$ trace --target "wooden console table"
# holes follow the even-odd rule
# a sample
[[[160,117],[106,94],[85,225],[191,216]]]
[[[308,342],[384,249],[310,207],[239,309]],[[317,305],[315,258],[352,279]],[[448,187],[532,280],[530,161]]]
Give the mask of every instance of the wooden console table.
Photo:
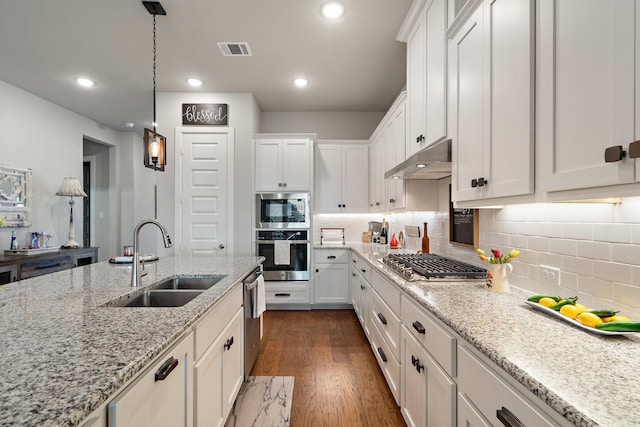
[[[97,262],[98,256],[98,247],[85,247],[87,248],[67,249],[60,249],[56,251],[39,254],[29,255],[0,255],[0,285],[19,280],[25,279],[93,263]]]

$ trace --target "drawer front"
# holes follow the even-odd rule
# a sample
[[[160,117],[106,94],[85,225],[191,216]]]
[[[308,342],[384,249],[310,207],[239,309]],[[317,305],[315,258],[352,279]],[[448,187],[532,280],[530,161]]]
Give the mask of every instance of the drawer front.
[[[199,360],[206,350],[228,323],[238,309],[243,303],[243,284],[238,284],[226,297],[206,314],[194,327],[195,353],[194,360]]]
[[[361,258],[354,253],[352,256],[352,264],[359,273],[364,277],[367,282],[371,283],[372,277],[371,268],[369,264]]]
[[[410,298],[403,296],[402,300],[401,319],[406,328],[416,337],[442,368],[453,378],[456,374],[455,369],[456,365],[455,361],[456,355],[456,339],[444,329],[422,308],[413,303]]]
[[[314,249],[314,259],[315,263],[348,263],[349,257],[349,250],[345,249]]]
[[[38,276],[64,270],[69,269],[74,267],[73,258],[69,255],[58,256],[37,260],[22,262],[20,274],[20,279],[24,279]]]
[[[401,325],[400,320],[387,304],[385,304],[377,293],[373,292],[371,315],[372,322],[375,323],[383,338],[394,355],[396,359],[400,360],[400,341]]]
[[[400,364],[391,351],[384,340],[381,338],[381,334],[374,322],[370,328],[370,342],[375,356],[397,404],[400,405],[400,395],[399,391],[400,383]]]
[[[391,309],[395,313],[400,313],[400,292],[399,288],[387,280],[386,278],[376,271],[373,271],[372,280],[371,284],[375,291],[379,294],[382,299]]]
[[[308,282],[303,285],[294,285],[274,284],[272,285],[268,283],[266,285],[265,295],[267,304],[310,304],[310,290]]]
[[[468,350],[460,346],[458,352],[458,389],[460,393],[464,394],[491,424],[497,426],[502,426],[503,424],[498,417],[507,411],[520,420],[521,424],[527,426],[556,426],[544,414],[540,412],[516,390],[507,384],[493,372],[487,366]]]

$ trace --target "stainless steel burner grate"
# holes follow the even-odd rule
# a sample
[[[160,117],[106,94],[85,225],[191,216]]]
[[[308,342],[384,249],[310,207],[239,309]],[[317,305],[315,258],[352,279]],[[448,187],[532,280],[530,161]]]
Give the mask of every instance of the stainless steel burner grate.
[[[449,278],[474,279],[482,279],[486,278],[486,269],[463,262],[447,258],[433,254],[392,254],[388,257],[395,261],[413,269],[413,272],[421,275],[428,279]]]

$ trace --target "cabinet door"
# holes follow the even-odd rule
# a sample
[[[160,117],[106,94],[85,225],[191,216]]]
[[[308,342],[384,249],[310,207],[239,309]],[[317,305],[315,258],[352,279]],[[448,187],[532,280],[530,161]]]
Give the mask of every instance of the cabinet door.
[[[402,333],[402,355],[401,368],[402,372],[401,381],[401,412],[406,422],[409,427],[422,427],[426,426],[427,405],[427,381],[424,363],[425,356],[424,351],[416,340],[403,328]]]
[[[343,203],[342,192],[343,181],[342,176],[342,150],[341,145],[335,144],[330,144],[322,145],[318,144],[315,149],[314,163],[315,165],[315,185],[316,189],[315,200],[315,210],[318,212],[339,212]]]
[[[343,206],[342,211],[347,212],[358,212],[363,213],[368,211],[368,182],[369,178],[368,169],[368,147],[361,145],[343,145],[342,164],[342,202]]]
[[[349,297],[348,264],[316,264],[316,270],[314,278],[315,298],[315,303],[319,304],[326,303],[349,303]]]
[[[537,138],[541,153],[542,185],[548,191],[593,187],[629,182],[634,179],[634,165],[631,159],[609,164],[604,162],[604,149],[609,146],[622,145],[624,149],[636,138],[634,111],[638,108],[636,104],[640,72],[637,68],[639,49],[635,38],[638,31],[638,10],[640,2],[632,0],[563,0],[550,2],[539,2],[538,111],[539,128]]]
[[[423,11],[418,19],[412,32],[411,33],[407,42],[407,102],[408,128],[406,146],[406,156],[408,157],[418,151],[421,143],[426,137],[426,86],[426,33],[427,35],[425,11]]]
[[[385,159],[386,155],[386,129],[383,129],[378,136],[374,144],[375,156],[374,182],[375,190],[375,198],[374,211],[384,211],[386,207],[386,189],[384,177],[386,163]]]
[[[452,170],[452,198],[456,201],[476,199],[482,197],[481,188],[471,188],[472,180],[482,176],[483,167],[482,163],[483,155],[483,116],[484,112],[483,97],[484,84],[483,79],[483,49],[482,8],[480,7],[468,19],[464,25],[450,42],[451,64],[450,70],[452,99],[455,99],[453,111],[454,142],[452,148],[453,161]]]
[[[447,108],[447,39],[445,34],[447,26],[447,0],[434,0],[427,6],[426,15],[426,81],[426,140],[421,144],[421,148],[446,138],[447,134],[446,112]]]
[[[467,398],[464,394],[460,393],[459,392],[457,402],[457,427],[492,427],[490,423],[486,420]]]
[[[244,362],[243,358],[244,340],[243,317],[245,311],[241,308],[232,319],[222,336],[225,340],[223,344],[221,372],[222,380],[223,416],[226,419],[230,412],[244,380]]]
[[[191,404],[188,391],[190,386],[188,379],[191,368],[190,364],[193,345],[193,337],[190,333],[178,345],[161,357],[158,361],[111,401],[108,406],[108,412],[109,426],[114,427],[153,425],[171,427],[186,426],[191,416]]]
[[[309,191],[311,184],[311,176],[312,172],[310,161],[310,153],[311,145],[309,139],[284,139],[282,147],[282,182],[285,191]]]
[[[426,351],[423,355],[425,356],[424,363],[427,379],[427,427],[454,427],[456,419],[456,383],[449,377],[445,371],[440,368],[432,357]]]
[[[275,191],[282,190],[282,177],[281,173],[282,169],[282,140],[271,139],[255,140],[255,187],[256,191]]]
[[[397,165],[405,159],[406,120],[406,105],[403,103],[398,106],[391,116],[385,132],[386,136],[386,161],[385,172]],[[404,209],[406,205],[405,202],[405,181],[400,179],[385,179],[387,194],[386,202],[387,204],[387,209]]]

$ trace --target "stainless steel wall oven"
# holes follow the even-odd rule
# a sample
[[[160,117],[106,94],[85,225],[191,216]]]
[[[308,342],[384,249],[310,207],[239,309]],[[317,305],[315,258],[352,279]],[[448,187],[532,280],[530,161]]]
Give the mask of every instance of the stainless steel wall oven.
[[[311,243],[309,239],[309,230],[258,230],[256,233],[257,255],[265,257],[265,261],[263,264],[263,276],[266,281],[305,281],[310,280],[310,271]]]
[[[310,209],[309,205],[310,197],[308,193],[258,193],[256,196],[256,228],[261,229],[308,229],[310,226]]]

